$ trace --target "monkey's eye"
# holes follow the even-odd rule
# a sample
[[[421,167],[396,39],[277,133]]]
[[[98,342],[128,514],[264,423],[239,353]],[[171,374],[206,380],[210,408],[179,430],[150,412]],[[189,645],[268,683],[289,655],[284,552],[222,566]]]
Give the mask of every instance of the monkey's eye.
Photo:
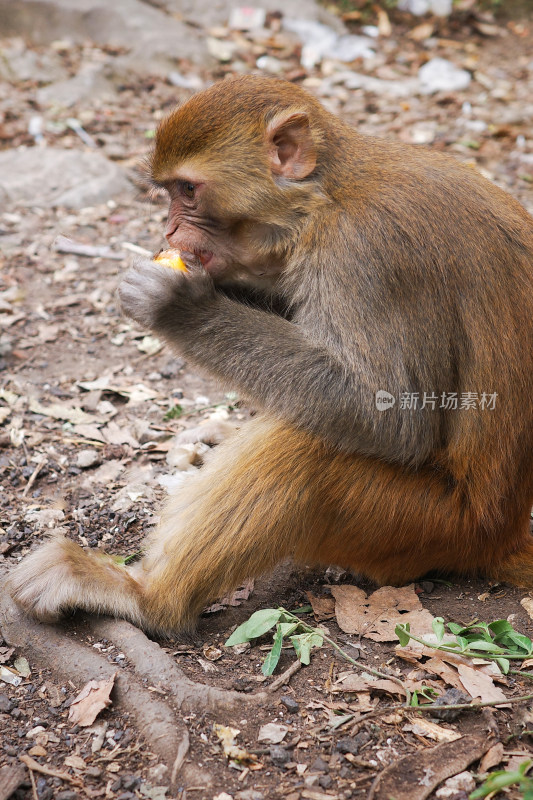
[[[194,184],[190,182],[183,182],[182,185],[182,190],[185,195],[190,198],[193,198],[195,194],[195,188],[196,188]]]

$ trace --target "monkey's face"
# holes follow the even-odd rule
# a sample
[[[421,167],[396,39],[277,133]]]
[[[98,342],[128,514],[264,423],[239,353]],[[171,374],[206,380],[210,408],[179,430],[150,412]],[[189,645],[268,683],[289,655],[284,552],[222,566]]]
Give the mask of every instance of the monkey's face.
[[[311,202],[321,193],[314,174],[317,161],[315,138],[308,111],[301,107],[302,95],[289,89],[290,101],[271,112],[272,103],[264,103],[253,87],[230,81],[228,85],[233,99],[230,104],[218,84],[196,95],[162,121],[157,132],[154,150],[149,160],[151,183],[168,191],[170,202],[165,235],[170,245],[182,252],[183,259],[198,260],[217,283],[243,282],[260,287],[273,285],[286,264],[300,225],[308,216]],[[265,89],[275,95],[277,83],[266,82]]]
[[[169,195],[169,207],[165,235],[169,244],[180,251],[185,262],[193,260],[201,263],[204,269],[218,282],[272,283],[281,269],[281,264],[271,246],[265,247],[266,226],[240,215],[239,209],[228,208],[225,193],[212,177],[189,168],[181,171],[171,181],[165,181],[164,187]]]

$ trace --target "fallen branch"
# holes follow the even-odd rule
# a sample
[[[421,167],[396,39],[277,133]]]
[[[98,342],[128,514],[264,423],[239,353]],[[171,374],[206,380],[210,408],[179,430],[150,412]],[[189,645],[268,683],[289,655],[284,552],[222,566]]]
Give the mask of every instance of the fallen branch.
[[[283,686],[289,683],[291,677],[301,669],[302,663],[298,658],[279,676],[266,688],[266,693],[271,694],[273,693]],[[255,698],[259,694],[264,694],[262,693],[256,693]],[[253,700],[255,695],[250,695]]]
[[[63,771],[53,769],[41,764],[26,754],[19,756],[19,760],[27,766],[29,770],[49,776],[58,778],[79,788],[83,788],[83,783],[80,778]]]

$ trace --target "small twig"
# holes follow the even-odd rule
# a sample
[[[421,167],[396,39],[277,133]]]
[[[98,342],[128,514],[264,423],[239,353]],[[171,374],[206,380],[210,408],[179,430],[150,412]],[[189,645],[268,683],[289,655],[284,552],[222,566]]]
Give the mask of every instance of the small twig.
[[[46,462],[46,456],[42,455],[34,470],[27,483],[22,493],[22,497],[26,497],[35,482],[36,478]]]
[[[177,780],[177,776],[184,762],[189,750],[190,744],[188,731],[185,727],[183,734],[181,742],[180,742],[172,768],[171,775],[171,784],[174,784]]]
[[[33,800],[39,800],[37,790],[36,783],[33,770],[29,768],[28,767],[29,771],[32,788],[32,790]]]
[[[23,762],[27,766],[30,771],[38,772],[51,777],[55,777],[70,783],[80,788],[84,785],[80,778],[71,775],[62,771],[52,769],[40,764],[28,755],[24,754],[19,756],[19,760]]]
[[[301,669],[302,665],[301,661],[298,659],[293,663],[265,689],[269,693],[273,693],[279,689],[282,686],[288,683],[291,677],[295,674]]]
[[[402,691],[406,697],[405,706],[410,708],[411,697],[411,693],[402,680],[394,676],[384,673],[369,666],[360,664],[343,650],[335,641],[325,634],[323,630],[319,628],[313,627],[302,621],[301,619],[285,609],[283,609],[284,613],[289,617],[296,621],[310,633],[319,632],[323,639],[331,645],[340,655],[357,669],[383,679],[392,681],[401,687]]]
[[[407,707],[403,704],[399,705],[385,706],[374,710],[365,715],[362,715],[354,721],[352,728],[370,719],[389,713],[397,711],[410,712],[423,712],[434,713],[443,710],[476,710],[482,708],[495,707],[522,702],[533,699],[533,694],[497,701],[488,701],[476,703],[449,704],[437,706],[433,703],[421,706],[411,706]]]
[[[533,679],[533,673],[521,670],[509,670],[509,674],[513,674],[523,676],[528,678]]]

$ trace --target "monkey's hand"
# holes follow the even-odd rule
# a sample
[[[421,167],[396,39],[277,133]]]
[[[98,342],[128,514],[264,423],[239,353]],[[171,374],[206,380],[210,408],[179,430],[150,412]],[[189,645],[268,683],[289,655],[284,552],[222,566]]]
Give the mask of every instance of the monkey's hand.
[[[212,279],[201,266],[193,263],[187,264],[187,272],[178,271],[144,258],[138,258],[131,269],[127,272],[118,290],[118,294],[122,312],[144,328],[165,334],[171,329],[173,339],[182,330],[186,330],[205,314],[216,299],[217,294]]]

